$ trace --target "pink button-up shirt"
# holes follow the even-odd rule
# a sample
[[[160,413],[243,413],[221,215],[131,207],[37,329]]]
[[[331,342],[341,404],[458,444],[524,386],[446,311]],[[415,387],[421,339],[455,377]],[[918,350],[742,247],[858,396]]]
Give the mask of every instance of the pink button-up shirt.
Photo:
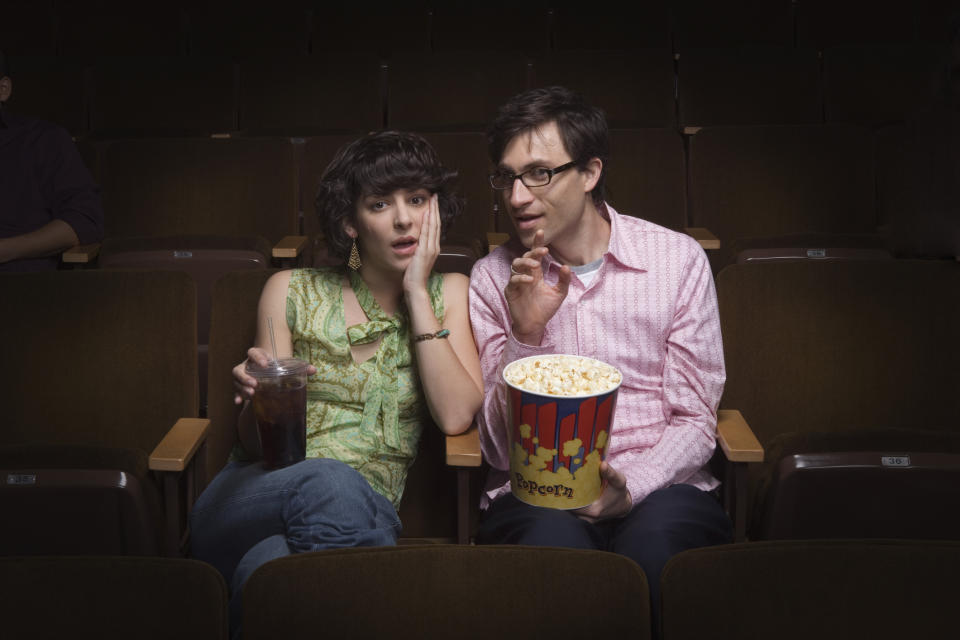
[[[606,461],[625,476],[634,505],[657,489],[683,482],[708,491],[719,485],[705,467],[715,448],[716,411],[726,377],[714,281],[705,253],[695,240],[647,221],[620,215],[607,205],[611,229],[609,246],[595,280],[587,288],[573,273],[567,297],[546,327],[541,346],[524,345],[515,339],[504,291],[510,276],[510,262],[526,249],[514,240],[476,262],[470,278],[470,315],[481,359],[486,395],[478,420],[484,459],[492,466],[481,507],[510,490],[505,386],[500,375],[505,365],[525,356],[554,353],[585,355],[617,366],[624,375],[618,398]],[[544,260],[545,281],[555,285],[561,265],[549,255]]]

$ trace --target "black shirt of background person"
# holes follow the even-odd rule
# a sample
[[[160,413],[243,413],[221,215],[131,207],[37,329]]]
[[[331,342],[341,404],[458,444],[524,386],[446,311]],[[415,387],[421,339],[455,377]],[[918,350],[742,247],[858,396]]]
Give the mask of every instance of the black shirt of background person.
[[[15,115],[4,109],[0,111],[0,237],[11,237],[31,232],[56,219],[61,219],[73,228],[81,244],[101,241],[103,234],[103,210],[99,190],[67,131],[61,127],[49,122]],[[0,271],[34,271],[57,269],[58,255],[17,260],[0,264]]]

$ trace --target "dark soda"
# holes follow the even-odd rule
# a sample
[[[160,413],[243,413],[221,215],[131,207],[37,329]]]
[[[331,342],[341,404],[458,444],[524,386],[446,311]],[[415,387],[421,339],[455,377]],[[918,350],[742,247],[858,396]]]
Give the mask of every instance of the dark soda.
[[[253,398],[253,407],[257,422],[264,464],[265,468],[271,469],[280,468],[304,460],[306,447],[306,383],[301,375],[271,380],[261,379]]]

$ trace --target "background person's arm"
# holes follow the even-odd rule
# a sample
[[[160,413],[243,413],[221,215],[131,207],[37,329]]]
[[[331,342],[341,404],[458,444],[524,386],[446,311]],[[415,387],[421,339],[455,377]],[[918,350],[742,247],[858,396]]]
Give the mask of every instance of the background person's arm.
[[[6,238],[0,238],[0,263],[29,258],[45,257],[55,255],[80,243],[74,228],[67,223],[59,219],[54,219],[36,230],[23,234]]]
[[[71,227],[75,235],[73,244],[62,248],[68,248],[77,244],[88,244],[101,241],[104,236],[104,213],[100,191],[71,137],[64,129],[57,127],[44,132],[37,142],[39,146],[37,171],[41,181],[40,189],[52,219],[62,221]]]

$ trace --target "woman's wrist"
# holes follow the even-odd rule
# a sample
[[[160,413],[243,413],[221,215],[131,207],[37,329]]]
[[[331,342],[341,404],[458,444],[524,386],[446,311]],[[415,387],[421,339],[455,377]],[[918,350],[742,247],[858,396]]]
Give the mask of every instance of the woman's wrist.
[[[404,288],[404,298],[408,308],[412,308],[416,304],[421,303],[425,303],[430,307],[430,298],[425,284],[422,286],[417,286],[410,289]]]

